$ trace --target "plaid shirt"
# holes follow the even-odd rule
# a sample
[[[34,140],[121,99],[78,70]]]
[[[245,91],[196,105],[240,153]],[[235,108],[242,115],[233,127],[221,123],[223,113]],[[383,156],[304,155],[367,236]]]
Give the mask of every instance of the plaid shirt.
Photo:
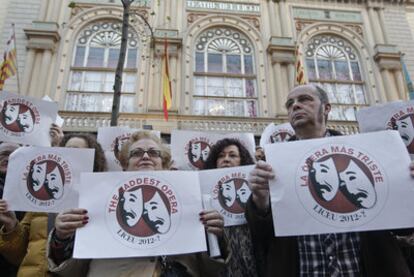
[[[360,237],[358,233],[341,233],[337,234],[326,234],[301,236],[297,237],[299,250],[300,268],[300,276],[328,276],[332,277],[341,276],[361,276],[360,269]]]

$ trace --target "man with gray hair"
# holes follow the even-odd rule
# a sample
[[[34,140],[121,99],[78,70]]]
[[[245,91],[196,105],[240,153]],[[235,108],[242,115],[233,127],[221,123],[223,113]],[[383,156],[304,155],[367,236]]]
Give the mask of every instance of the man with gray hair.
[[[261,276],[281,276],[286,277],[297,276],[411,276],[408,268],[394,237],[389,231],[358,232],[330,234],[309,235],[293,237],[274,237],[273,223],[270,207],[269,180],[277,176],[269,164],[259,160],[254,170],[250,173],[249,180],[252,195],[247,203],[246,216],[251,232],[254,245],[257,250],[264,259],[260,266]],[[327,128],[327,120],[331,107],[326,92],[320,87],[313,85],[302,85],[294,88],[288,95],[286,105],[289,120],[296,134],[289,141],[319,138],[340,135],[340,133]],[[401,230],[400,234],[405,234]]]

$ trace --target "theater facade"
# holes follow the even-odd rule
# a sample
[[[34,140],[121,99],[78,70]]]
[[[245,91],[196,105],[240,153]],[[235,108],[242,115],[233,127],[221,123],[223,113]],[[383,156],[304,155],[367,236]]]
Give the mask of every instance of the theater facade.
[[[152,128],[168,135],[174,129],[244,132],[251,132],[258,136],[269,122],[281,123],[288,121],[284,105],[287,94],[295,84],[295,62],[299,59],[304,68],[307,82],[318,84],[327,90],[333,107],[329,126],[348,134],[358,132],[355,116],[357,110],[372,105],[398,100],[408,100],[408,93],[402,68],[404,62],[410,75],[414,77],[414,6],[409,0],[384,1],[220,0],[135,0],[131,8],[127,50],[124,68],[119,124],[139,128]],[[0,14],[1,54],[13,22],[16,30],[20,88],[21,94],[42,98],[46,94],[59,103],[60,114],[65,120],[64,131],[96,131],[98,127],[109,126],[115,71],[121,43],[121,24],[123,9],[120,0],[78,0],[74,1],[36,0],[3,0]],[[169,68],[172,90],[172,106],[169,112],[169,120],[165,122],[162,107],[162,71],[166,41],[168,45]],[[5,90],[18,93],[17,77],[6,80]]]

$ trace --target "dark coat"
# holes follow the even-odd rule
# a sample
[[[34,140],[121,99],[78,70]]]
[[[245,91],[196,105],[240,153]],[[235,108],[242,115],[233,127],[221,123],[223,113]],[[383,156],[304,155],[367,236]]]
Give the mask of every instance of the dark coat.
[[[260,276],[285,277],[294,277],[299,276],[300,272],[299,261],[299,254],[297,237],[275,237],[271,212],[270,210],[264,214],[258,210],[250,197],[247,203],[246,212],[246,217],[251,232],[253,243],[257,252],[262,253],[263,261],[258,264]],[[411,276],[409,269],[394,236],[388,231],[373,231],[369,232],[360,232],[360,240],[361,262],[363,272],[363,276],[372,277],[381,277],[396,276],[400,277]],[[331,136],[342,135],[337,131],[329,130]],[[403,235],[413,230],[402,230],[397,233]],[[293,136],[290,140],[297,140]]]
[[[247,204],[246,217],[251,232],[253,243],[259,252],[263,253],[264,261],[258,264],[259,268],[260,276],[285,277],[294,277],[299,276],[299,252],[298,248],[297,237],[275,237],[274,232],[271,211],[266,214],[262,214],[258,211],[250,198]],[[381,277],[396,276],[400,277],[411,276],[409,269],[394,236],[389,231],[373,231],[369,232],[360,232],[361,243],[360,247],[361,251],[361,260],[363,275],[369,277]]]

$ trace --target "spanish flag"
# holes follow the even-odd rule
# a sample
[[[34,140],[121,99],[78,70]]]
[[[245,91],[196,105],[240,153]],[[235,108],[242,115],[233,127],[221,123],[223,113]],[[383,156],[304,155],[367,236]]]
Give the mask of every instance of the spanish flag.
[[[301,59],[301,53],[299,47],[299,45],[297,45],[295,53],[295,59],[296,57],[295,65],[296,83],[296,84],[301,85],[303,85],[307,83],[305,76],[304,68]]]
[[[13,28],[10,36],[6,44],[5,51],[3,57],[3,61],[1,65],[0,66],[0,91],[2,91],[4,86],[5,81],[6,79],[15,75],[17,71],[16,47],[15,42],[15,37],[14,28]]]
[[[168,120],[168,111],[171,107],[172,97],[171,83],[169,75],[168,57],[168,42],[166,38],[165,40],[165,44],[164,61],[162,73],[162,80],[163,100],[163,104],[164,118],[167,122]]]

